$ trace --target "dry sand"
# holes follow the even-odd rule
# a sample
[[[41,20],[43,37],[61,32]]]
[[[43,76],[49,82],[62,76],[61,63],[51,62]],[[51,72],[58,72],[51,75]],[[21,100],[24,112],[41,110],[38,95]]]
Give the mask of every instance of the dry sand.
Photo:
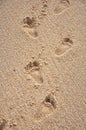
[[[86,0],[0,0],[0,130],[86,130]]]

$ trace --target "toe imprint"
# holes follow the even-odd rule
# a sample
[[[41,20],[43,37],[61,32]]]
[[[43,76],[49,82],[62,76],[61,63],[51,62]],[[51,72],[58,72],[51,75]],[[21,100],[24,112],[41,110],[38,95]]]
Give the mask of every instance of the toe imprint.
[[[34,17],[30,18],[31,17],[27,17],[23,19],[23,23],[24,25],[28,25],[29,28],[35,27],[36,25],[36,21]]]

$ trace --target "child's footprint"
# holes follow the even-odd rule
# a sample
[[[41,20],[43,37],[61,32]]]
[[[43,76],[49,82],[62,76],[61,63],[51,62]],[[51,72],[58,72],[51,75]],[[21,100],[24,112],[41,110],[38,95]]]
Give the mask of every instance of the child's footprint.
[[[38,61],[35,61],[31,62],[27,65],[26,65],[25,69],[28,75],[29,73],[30,77],[36,81],[36,83],[40,84],[43,83],[43,78],[41,74],[41,72],[40,65]]]
[[[46,99],[41,103],[34,116],[35,120],[40,122],[41,121],[46,118],[52,114],[53,114],[53,111],[54,113],[57,106],[56,101],[56,100],[53,94],[50,94],[44,98]]]
[[[38,36],[38,32],[36,30],[36,21],[34,17],[30,18],[31,17],[27,17],[23,19],[22,26],[22,30],[28,35],[33,38],[37,38]]]
[[[70,5],[70,4],[69,0],[60,0],[60,2],[56,7],[54,10],[54,13],[59,15],[60,14],[64,11],[66,10],[64,9],[67,9]]]
[[[73,41],[69,39],[71,38],[64,38],[64,39],[61,44],[61,45],[58,46],[55,51],[56,56],[60,57],[61,56],[62,56],[68,51],[71,49],[73,42]]]

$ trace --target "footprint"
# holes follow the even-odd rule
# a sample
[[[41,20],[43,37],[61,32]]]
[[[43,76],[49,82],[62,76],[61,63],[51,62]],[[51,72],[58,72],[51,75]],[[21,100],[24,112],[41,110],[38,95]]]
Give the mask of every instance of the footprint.
[[[36,83],[40,84],[43,83],[43,78],[41,74],[41,72],[40,65],[38,61],[34,61],[32,62],[31,62],[27,65],[26,65],[25,69],[28,75],[29,74],[31,77],[32,80],[33,78],[36,82]]]
[[[4,130],[6,124],[6,120],[4,119],[0,119],[0,130]]]
[[[36,30],[37,22],[36,24],[36,19],[34,17],[30,18],[31,17],[27,17],[23,19],[22,26],[22,30],[28,35],[33,38],[37,38],[38,36],[38,32]]]
[[[35,120],[40,122],[41,121],[46,118],[48,117],[55,112],[55,110],[57,107],[56,100],[53,94],[49,94],[49,95],[45,97],[44,101],[41,103],[34,116]]]
[[[61,45],[58,46],[55,51],[56,56],[60,57],[61,56],[62,56],[71,49],[72,45],[73,45],[73,41],[69,38],[64,38]]]
[[[60,14],[67,9],[70,5],[70,4],[69,0],[60,0],[59,4],[58,4],[54,10],[54,13],[59,15]]]

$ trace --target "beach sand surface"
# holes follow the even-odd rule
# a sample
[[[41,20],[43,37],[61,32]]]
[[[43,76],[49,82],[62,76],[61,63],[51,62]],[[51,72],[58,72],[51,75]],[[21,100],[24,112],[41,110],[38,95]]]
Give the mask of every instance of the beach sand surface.
[[[86,0],[0,0],[0,130],[86,130]]]

